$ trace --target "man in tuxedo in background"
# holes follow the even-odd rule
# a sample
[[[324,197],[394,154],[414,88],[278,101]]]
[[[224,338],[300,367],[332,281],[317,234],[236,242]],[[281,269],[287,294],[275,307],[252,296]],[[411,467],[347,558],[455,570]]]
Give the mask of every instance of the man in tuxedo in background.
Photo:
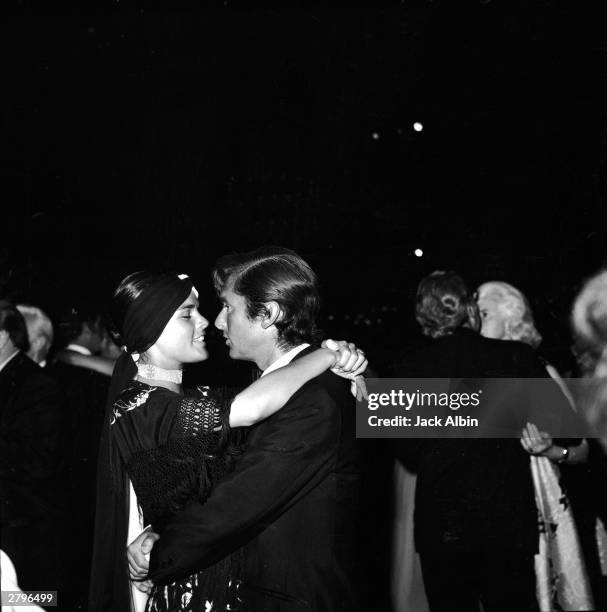
[[[355,611],[359,609],[356,570],[361,556],[357,550],[357,509],[359,505],[359,473],[354,404],[347,382],[327,372],[303,386],[279,412],[249,430],[245,448],[234,469],[217,486],[204,505],[194,502],[178,513],[153,548],[150,579],[165,584],[203,569],[242,548],[246,561],[237,593],[245,611]],[[264,375],[311,350],[319,304],[317,277],[305,261],[290,250],[268,248],[220,259],[214,272],[214,281],[223,306],[214,324],[223,332],[232,358],[255,362]],[[129,549],[132,572],[146,567],[137,539]]]
[[[49,372],[59,383],[67,399],[67,410],[69,417],[67,437],[68,451],[68,462],[74,491],[78,492],[79,499],[83,502],[90,497],[91,503],[87,503],[88,512],[92,514],[94,510],[94,486],[99,439],[106,397],[110,378],[84,365],[73,365],[67,356],[74,354],[91,356],[99,353],[102,341],[103,329],[99,312],[95,309],[84,304],[71,306],[60,315],[58,321],[58,334],[59,348],[63,349],[60,360],[54,361],[49,367]]]
[[[63,360],[55,360],[47,369],[59,384],[66,398],[67,414],[63,449],[70,503],[72,510],[74,535],[70,544],[72,561],[71,580],[69,597],[84,607],[87,598],[93,541],[97,458],[106,397],[110,378],[85,366],[71,365],[65,357],[71,354],[94,355],[100,351],[103,335],[103,329],[100,313],[93,307],[83,303],[71,305],[60,314],[57,327],[59,348],[64,349]]]
[[[62,590],[65,583],[66,560],[61,556],[66,537],[67,511],[65,503],[65,493],[60,476],[61,462],[61,437],[63,430],[64,406],[62,393],[56,383],[36,364],[26,354],[29,347],[25,320],[15,306],[5,301],[0,301],[0,545],[15,565],[20,586],[24,590]]]
[[[17,304],[17,308],[24,318],[26,325],[28,336],[29,347],[27,354],[33,361],[42,367],[46,367],[47,363],[47,357],[53,345],[54,332],[52,322],[46,313],[36,306],[25,304]]]

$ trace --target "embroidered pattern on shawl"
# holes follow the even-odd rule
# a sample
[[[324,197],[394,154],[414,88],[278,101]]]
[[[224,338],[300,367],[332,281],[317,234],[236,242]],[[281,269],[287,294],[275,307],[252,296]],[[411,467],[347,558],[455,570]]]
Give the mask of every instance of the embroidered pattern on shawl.
[[[119,417],[120,418],[124,414],[145,404],[148,400],[150,394],[158,388],[156,387],[149,387],[151,388],[142,390],[135,394],[134,397],[125,399],[119,399],[114,402],[110,424],[113,425]]]

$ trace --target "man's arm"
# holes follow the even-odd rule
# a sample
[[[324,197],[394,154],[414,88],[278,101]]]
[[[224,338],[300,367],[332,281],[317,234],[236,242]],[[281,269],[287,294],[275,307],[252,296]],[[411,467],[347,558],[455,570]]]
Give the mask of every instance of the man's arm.
[[[234,471],[221,481],[204,504],[192,503],[176,515],[163,532],[152,553],[150,578],[159,584],[168,583],[211,565],[248,542],[321,481],[333,469],[339,439],[341,416],[339,406],[317,382],[312,381],[298,392],[284,409],[263,425],[263,431],[253,432],[249,443]]]

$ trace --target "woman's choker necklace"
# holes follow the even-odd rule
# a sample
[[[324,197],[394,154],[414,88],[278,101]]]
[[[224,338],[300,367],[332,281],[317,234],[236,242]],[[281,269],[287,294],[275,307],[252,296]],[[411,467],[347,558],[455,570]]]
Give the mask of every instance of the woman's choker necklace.
[[[145,379],[169,382],[177,384],[181,384],[183,371],[181,369],[177,370],[170,370],[161,368],[151,364],[143,364],[137,363],[137,367],[138,375]]]

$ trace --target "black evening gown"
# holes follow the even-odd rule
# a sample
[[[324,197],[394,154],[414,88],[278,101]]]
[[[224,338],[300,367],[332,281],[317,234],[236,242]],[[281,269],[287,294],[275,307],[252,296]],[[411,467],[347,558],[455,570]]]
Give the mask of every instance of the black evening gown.
[[[132,381],[114,402],[109,419],[109,427],[102,443],[98,478],[100,483],[91,585],[90,611],[128,612],[131,608],[131,599],[126,552],[129,510],[129,480],[133,486],[143,517],[143,522],[162,536],[163,529],[173,514],[192,500],[205,501],[214,485],[229,468],[237,449],[228,443],[229,429],[229,409],[232,397],[229,392],[199,387],[183,396],[166,389]],[[153,588],[146,609],[153,612],[203,610],[218,610],[224,607],[228,581],[238,570],[236,558],[230,557],[203,571],[167,586]]]

